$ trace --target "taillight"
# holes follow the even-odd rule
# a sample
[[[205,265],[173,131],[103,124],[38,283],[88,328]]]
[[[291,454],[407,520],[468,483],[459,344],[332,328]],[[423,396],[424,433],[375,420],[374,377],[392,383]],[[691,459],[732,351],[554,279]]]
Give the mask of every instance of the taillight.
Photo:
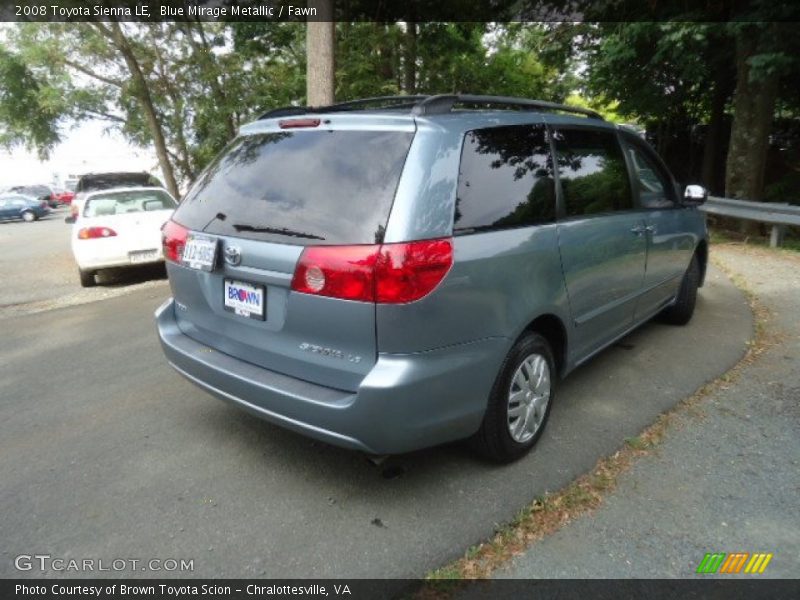
[[[172,220],[168,220],[162,228],[162,240],[163,252],[165,259],[176,263],[180,263],[188,234],[188,229]]]
[[[317,246],[307,247],[302,253],[292,281],[292,289],[304,293],[327,296],[349,300],[374,301],[374,288],[375,266],[380,246],[365,245],[363,246],[343,246],[333,247]]]
[[[384,244],[381,249],[376,276],[376,301],[380,303],[408,303],[422,298],[434,290],[451,268],[453,259],[452,242],[449,238],[406,243],[392,244]]]
[[[392,244],[353,246],[311,246],[303,251],[294,274],[292,285],[294,291],[343,299],[383,303],[409,303],[420,299],[427,295],[442,281],[452,265],[452,242],[449,238]]]
[[[98,239],[112,237],[117,235],[115,231],[107,227],[89,227],[80,229],[78,233],[78,238],[83,240],[90,239]]]

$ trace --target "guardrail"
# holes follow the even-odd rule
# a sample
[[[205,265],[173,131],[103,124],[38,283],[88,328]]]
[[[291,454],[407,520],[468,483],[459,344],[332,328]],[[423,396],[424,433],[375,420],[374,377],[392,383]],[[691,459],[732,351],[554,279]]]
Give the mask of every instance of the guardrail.
[[[778,247],[782,242],[787,225],[800,226],[800,207],[783,203],[774,203],[758,202],[716,197],[708,197],[707,201],[699,208],[707,213],[733,218],[762,222],[772,225],[770,240],[770,247]]]

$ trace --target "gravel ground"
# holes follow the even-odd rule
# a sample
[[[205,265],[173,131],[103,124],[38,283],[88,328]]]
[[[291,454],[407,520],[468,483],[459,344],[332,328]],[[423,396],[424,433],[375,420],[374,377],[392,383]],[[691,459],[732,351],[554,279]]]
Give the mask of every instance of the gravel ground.
[[[729,271],[741,277],[770,313],[765,333],[777,342],[742,370],[739,377],[700,402],[705,416],[688,419],[681,428],[672,431],[654,454],[641,458],[620,480],[619,485],[596,512],[571,524],[531,547],[495,576],[499,578],[691,578],[706,552],[770,552],[775,554],[762,578],[797,578],[800,572],[800,438],[797,434],[800,415],[800,256],[750,247],[725,245],[713,247],[713,257]]]

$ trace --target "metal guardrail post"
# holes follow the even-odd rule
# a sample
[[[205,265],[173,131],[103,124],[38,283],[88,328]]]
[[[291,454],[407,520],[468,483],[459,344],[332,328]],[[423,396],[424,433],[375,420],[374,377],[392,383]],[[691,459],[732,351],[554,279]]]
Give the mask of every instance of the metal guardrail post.
[[[773,224],[771,229],[770,242],[770,248],[776,248],[782,245],[786,230],[786,226],[781,224]]]

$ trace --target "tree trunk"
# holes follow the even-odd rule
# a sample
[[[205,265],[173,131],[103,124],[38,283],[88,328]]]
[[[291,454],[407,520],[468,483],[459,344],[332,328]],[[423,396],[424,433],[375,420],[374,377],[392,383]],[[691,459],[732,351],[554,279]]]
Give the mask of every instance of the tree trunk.
[[[119,24],[111,21],[109,30],[99,23],[93,24],[109,37],[123,56],[129,71],[134,88],[134,92],[141,104],[153,139],[162,173],[168,190],[175,198],[179,198],[180,194],[161,125],[146,79],[127,39]]]
[[[749,59],[759,52],[759,42],[761,37],[758,30],[745,30],[738,36],[736,57],[737,71],[737,82],[734,97],[734,111],[730,142],[726,167],[726,196],[751,200],[759,200],[763,199],[764,174],[769,136],[772,123],[778,84],[778,75],[766,75],[756,81],[751,78]],[[769,29],[761,35],[769,35]]]
[[[724,123],[724,111],[729,95],[729,91],[723,82],[717,80],[713,93],[710,118],[706,133],[701,174],[702,183],[710,193],[718,194],[720,191],[717,185],[717,168],[719,164],[720,149]]]
[[[407,94],[412,95],[416,94],[416,72],[417,50],[417,26],[415,22],[408,22],[406,25],[404,61],[404,89]]]
[[[318,9],[316,18],[321,20],[307,22],[306,39],[307,71],[307,104],[312,107],[329,105],[334,102],[335,44],[335,23],[333,19],[333,9],[332,0],[308,0],[308,7]]]

